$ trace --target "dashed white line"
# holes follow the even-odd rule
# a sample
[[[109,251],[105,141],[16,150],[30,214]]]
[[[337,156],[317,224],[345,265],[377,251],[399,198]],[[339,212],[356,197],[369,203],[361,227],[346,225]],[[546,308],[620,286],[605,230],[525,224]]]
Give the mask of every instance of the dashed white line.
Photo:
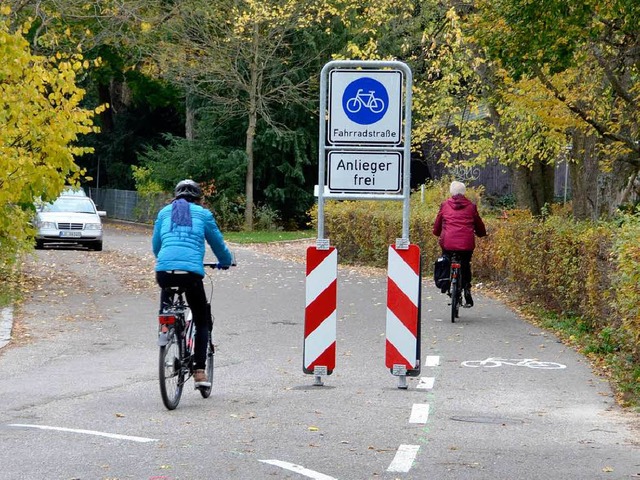
[[[260,462],[276,466],[299,474],[315,480],[338,480],[333,477],[317,472],[295,464],[283,461],[277,460],[259,460]]]
[[[426,424],[428,419],[430,409],[429,404],[413,404],[411,414],[409,421],[411,423]]]
[[[393,460],[387,469],[390,472],[408,472],[411,468],[420,447],[417,445],[400,445]]]
[[[9,424],[10,427],[29,428],[67,432],[91,435],[100,436],[116,439],[145,443],[146,442],[154,442],[159,440],[150,438],[109,433],[89,430],[65,428],[63,427],[58,427],[38,425],[22,424]]]
[[[425,366],[430,367],[434,366],[438,366],[440,362],[440,356],[427,356],[425,360]]]
[[[435,379],[434,377],[421,377],[419,382],[417,386],[415,387],[418,389],[433,389],[434,385]]]

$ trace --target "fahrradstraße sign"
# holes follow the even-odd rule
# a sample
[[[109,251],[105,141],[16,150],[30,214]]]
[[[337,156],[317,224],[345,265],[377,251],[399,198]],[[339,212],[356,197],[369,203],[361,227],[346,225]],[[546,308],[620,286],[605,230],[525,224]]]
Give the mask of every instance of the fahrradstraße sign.
[[[337,69],[330,72],[328,143],[335,145],[399,145],[403,141],[402,128],[402,90],[403,76],[400,70],[349,70]]]
[[[386,335],[387,341],[385,364],[393,375],[398,377],[398,388],[407,389],[406,377],[420,375],[421,268],[420,249],[409,241],[410,175],[412,73],[406,64],[396,61],[335,60],[324,65],[320,77],[319,140],[317,234],[316,246],[307,249],[306,306],[305,310],[304,373],[315,375],[315,386],[323,385],[322,376],[331,374],[335,365],[336,341],[337,250],[324,235],[324,207],[326,199],[403,201],[402,218],[402,235],[389,249],[389,264]]]

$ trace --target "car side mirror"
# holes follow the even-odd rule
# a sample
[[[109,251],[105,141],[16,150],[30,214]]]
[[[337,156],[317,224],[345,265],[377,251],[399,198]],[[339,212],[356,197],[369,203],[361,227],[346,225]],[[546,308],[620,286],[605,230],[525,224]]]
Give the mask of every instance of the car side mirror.
[[[97,209],[97,214],[101,217],[105,217],[107,216],[107,212],[106,211],[98,210]]]

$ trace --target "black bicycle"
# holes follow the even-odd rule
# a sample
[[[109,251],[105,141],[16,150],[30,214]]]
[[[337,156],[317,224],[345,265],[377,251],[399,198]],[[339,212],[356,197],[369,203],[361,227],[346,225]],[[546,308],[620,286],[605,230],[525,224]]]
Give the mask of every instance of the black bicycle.
[[[180,401],[185,383],[192,377],[195,372],[194,356],[195,340],[195,324],[192,319],[191,310],[186,302],[184,289],[177,287],[169,287],[164,289],[172,303],[159,314],[159,332],[158,343],[160,347],[159,356],[159,381],[162,400],[167,409],[172,410],[176,408]],[[210,383],[213,379],[215,348],[213,341],[213,315],[209,327],[209,338],[206,357],[205,370]],[[209,398],[213,386],[204,387],[196,387],[204,398]],[[220,268],[218,263],[204,263],[205,267],[216,269]],[[208,275],[211,287],[210,300],[213,289],[213,279]]]
[[[463,277],[462,275],[461,262],[456,252],[451,255],[450,280],[450,284],[448,293],[451,298],[451,322],[455,324],[455,319],[459,317],[459,310],[461,306],[466,307],[466,304],[463,304]]]

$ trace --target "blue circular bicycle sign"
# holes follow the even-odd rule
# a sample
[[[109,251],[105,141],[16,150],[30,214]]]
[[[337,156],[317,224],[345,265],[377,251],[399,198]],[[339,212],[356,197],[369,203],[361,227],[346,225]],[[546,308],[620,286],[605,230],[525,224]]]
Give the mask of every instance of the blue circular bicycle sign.
[[[403,73],[399,70],[379,70],[333,69],[329,74],[327,141],[334,145],[398,145],[402,143],[402,110],[404,106],[402,93]]]
[[[380,82],[372,78],[366,77],[361,77],[350,83],[345,89],[342,98],[342,106],[345,113],[350,120],[361,125],[370,125],[375,123],[383,118],[389,106],[389,97],[385,86]]]

